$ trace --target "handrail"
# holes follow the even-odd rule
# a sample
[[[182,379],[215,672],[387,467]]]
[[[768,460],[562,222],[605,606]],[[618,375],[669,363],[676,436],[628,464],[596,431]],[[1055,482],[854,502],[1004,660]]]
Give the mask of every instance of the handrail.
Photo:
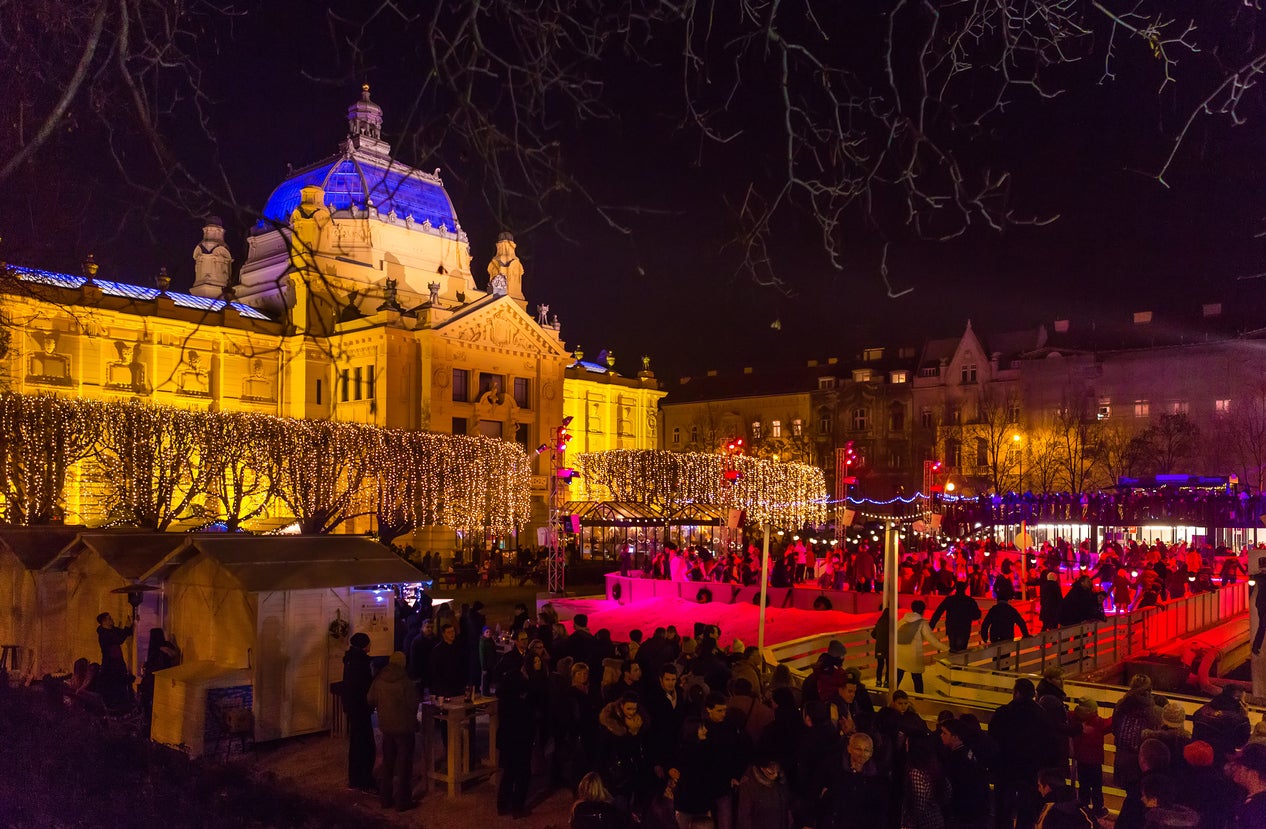
[[[1114,615],[1104,622],[1089,622],[1047,631],[1025,638],[946,655],[941,657],[951,666],[1020,673],[1040,674],[1049,663],[1056,662],[1064,668],[1067,677],[1115,664],[1159,646],[1180,636],[1212,627],[1248,610],[1248,584],[1240,583],[1173,601],[1158,607],[1143,608],[1127,613]],[[784,663],[797,675],[804,676],[833,639],[839,639],[847,648],[844,666],[867,670],[875,664],[874,643],[869,636],[869,627],[834,633],[819,634],[766,647],[762,655],[768,667]]]

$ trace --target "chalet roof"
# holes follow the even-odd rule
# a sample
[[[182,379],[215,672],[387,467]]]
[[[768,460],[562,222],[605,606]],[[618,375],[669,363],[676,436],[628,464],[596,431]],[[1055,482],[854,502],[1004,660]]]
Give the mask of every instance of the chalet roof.
[[[424,575],[388,548],[368,538],[348,535],[301,536],[190,535],[183,545],[158,562],[145,574],[146,578],[165,579],[182,565],[201,553],[213,558],[227,570],[247,592],[260,592],[331,588],[421,581]]]
[[[48,564],[86,528],[81,526],[47,525],[45,526],[16,526],[0,528],[0,547],[13,553],[26,570],[41,570]]]
[[[91,550],[97,554],[124,579],[134,581],[142,579],[151,568],[186,541],[190,536],[182,533],[142,532],[128,531],[97,531],[81,532],[60,550],[44,569],[51,571],[64,571],[86,550]]]

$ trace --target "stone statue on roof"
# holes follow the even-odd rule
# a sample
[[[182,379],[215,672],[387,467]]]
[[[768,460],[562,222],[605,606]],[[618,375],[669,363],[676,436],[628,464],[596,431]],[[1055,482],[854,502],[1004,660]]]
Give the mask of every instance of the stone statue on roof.
[[[495,255],[488,264],[489,284],[489,292],[495,295],[507,294],[517,300],[524,301],[522,286],[524,270],[521,262],[517,256],[515,243],[512,234],[503,231],[498,238]]]

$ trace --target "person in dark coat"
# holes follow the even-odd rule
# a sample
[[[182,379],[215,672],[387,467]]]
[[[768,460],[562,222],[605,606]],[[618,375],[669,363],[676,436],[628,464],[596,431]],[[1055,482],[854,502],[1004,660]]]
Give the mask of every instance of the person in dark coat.
[[[107,611],[97,615],[98,628],[97,634],[101,655],[100,669],[94,689],[99,693],[107,709],[117,711],[129,708],[133,701],[132,685],[133,677],[129,670],[121,646],[134,634],[130,618],[128,625],[122,628],[116,626],[112,617]]]
[[[456,641],[456,630],[453,623],[442,623],[440,641],[431,649],[430,658],[429,687],[433,696],[444,698],[455,698],[464,695],[466,684],[466,656]]]
[[[370,637],[362,631],[351,635],[348,649],[343,658],[342,699],[348,725],[348,787],[378,793],[379,789],[373,775],[376,750],[372,722],[372,710],[367,698],[373,679],[369,655]]]
[[[981,611],[976,601],[967,594],[967,586],[965,582],[960,581],[955,584],[953,594],[945,598],[939,605],[929,621],[930,628],[935,629],[943,614],[947,620],[945,626],[950,652],[965,652],[969,646],[972,623],[981,618]]]
[[[1079,802],[1073,789],[1064,782],[1063,770],[1044,770],[1038,775],[1037,788],[1042,799],[1038,825],[1042,829],[1097,829],[1098,824],[1091,816],[1086,808]]]
[[[588,629],[588,618],[586,614],[576,614],[573,619],[573,632],[563,641],[560,655],[572,656],[574,662],[583,662],[590,666],[591,671],[599,670],[602,664],[602,658],[600,654],[598,644],[594,636]]]
[[[869,829],[888,826],[891,810],[892,794],[889,782],[880,772],[873,759],[874,743],[870,735],[861,732],[850,735],[843,764],[831,776],[825,790],[820,797],[816,824],[819,829]]]
[[[482,635],[486,624],[486,617],[483,612],[484,604],[476,599],[463,620],[463,629],[467,651],[466,658],[467,675],[465,684],[478,689],[481,685],[483,667],[480,658],[480,647]]]
[[[179,661],[179,652],[174,643],[167,639],[161,627],[151,628],[148,646],[148,654],[144,666],[144,673],[139,687],[138,696],[146,721],[149,722],[152,716],[155,676],[156,672],[175,666]]]
[[[879,617],[870,634],[871,638],[875,640],[875,653],[877,661],[877,686],[883,687],[887,685],[887,676],[886,669],[889,664],[890,631],[892,626],[893,614],[890,609],[881,609]]]
[[[1244,701],[1245,689],[1240,686],[1228,685],[1216,696],[1196,711],[1192,718],[1192,739],[1205,741],[1213,747],[1219,763],[1223,762],[1231,753],[1245,744],[1251,735],[1251,727]]]
[[[967,729],[959,719],[950,719],[939,724],[939,735],[943,749],[943,768],[950,785],[951,798],[946,811],[947,824],[957,829],[984,829],[991,809],[991,794],[988,774],[966,743]]]
[[[1021,615],[1010,603],[1009,599],[999,597],[995,605],[985,614],[980,626],[980,636],[983,643],[988,644],[1011,641],[1015,638],[1017,626],[1022,637],[1028,638],[1029,634],[1026,623]]]
[[[1061,626],[1070,626],[1092,621],[1106,621],[1102,605],[1096,596],[1090,576],[1084,575],[1079,577],[1069,589],[1060,605],[1059,622]]]
[[[410,677],[415,680],[420,690],[429,687],[430,665],[431,652],[439,640],[435,633],[434,626],[430,618],[421,622],[418,635],[411,641],[408,653],[407,670]]]
[[[1039,584],[1039,602],[1040,606],[1039,615],[1044,630],[1051,630],[1059,627],[1061,604],[1063,600],[1063,596],[1057,569],[1048,569],[1042,574]]]
[[[737,790],[737,803],[734,825],[737,829],[791,829],[791,806],[790,793],[777,759],[766,755],[759,755],[742,777]]]
[[[630,693],[623,698],[604,707],[598,717],[596,768],[607,785],[618,807],[627,812],[641,801],[652,778],[647,752],[647,716],[636,694]]]
[[[625,829],[628,825],[627,812],[617,807],[598,773],[590,771],[580,780],[577,789],[577,799],[572,805],[569,829]]]
[[[525,816],[527,791],[531,776],[531,761],[537,712],[533,708],[529,685],[529,666],[525,652],[527,633],[522,631],[518,637],[524,641],[502,657],[496,668],[496,692],[499,703],[499,726],[497,736],[498,757],[501,775],[497,793],[497,815],[513,815],[516,819]]]
[[[366,697],[368,705],[377,710],[379,727],[382,735],[382,760],[380,794],[383,808],[395,808],[399,811],[407,811],[413,807],[412,787],[412,773],[416,739],[419,696],[416,685],[407,676],[404,653],[396,651],[392,654],[388,662],[374,679]]]
[[[1011,829],[1013,818],[1015,829],[1033,829],[1041,808],[1036,788],[1038,772],[1058,762],[1057,736],[1048,715],[1035,700],[1036,692],[1034,684],[1026,677],[1015,681],[1012,700],[996,710],[989,724],[989,734],[999,745],[999,755],[996,772],[997,783],[995,816],[998,829]]]
[[[648,732],[648,754],[652,765],[660,775],[669,767],[672,754],[684,723],[687,707],[685,696],[678,687],[679,677],[675,663],[669,662],[661,667],[656,686],[644,695],[643,701],[649,717]]]

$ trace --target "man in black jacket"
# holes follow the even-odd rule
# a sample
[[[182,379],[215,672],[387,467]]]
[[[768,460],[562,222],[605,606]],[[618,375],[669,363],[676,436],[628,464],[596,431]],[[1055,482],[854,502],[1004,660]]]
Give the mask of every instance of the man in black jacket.
[[[996,603],[985,615],[980,627],[980,635],[983,643],[988,644],[1011,641],[1015,638],[1015,631],[1018,626],[1022,637],[1028,638],[1029,634],[1025,621],[1016,609],[1010,605],[1009,599],[999,598]]]
[[[1063,596],[1057,569],[1049,568],[1042,574],[1039,584],[1039,616],[1044,630],[1051,630],[1059,627],[1060,613],[1060,607],[1063,600]]]
[[[960,652],[968,650],[972,623],[981,618],[981,611],[976,601],[967,594],[967,584],[959,580],[954,586],[954,592],[940,603],[929,622],[930,628],[935,629],[942,615],[946,617],[946,631],[950,652]]]
[[[1042,829],[1096,829],[1098,824],[1078,801],[1075,792],[1064,781],[1064,771],[1056,769],[1045,769],[1038,775],[1037,789],[1042,798],[1040,817]]]
[[[348,648],[343,659],[342,699],[348,723],[348,787],[378,793],[378,786],[373,774],[376,751],[372,722],[372,710],[367,700],[367,695],[373,680],[369,654],[370,637],[362,631],[351,635]]]
[[[947,825],[956,829],[984,829],[990,812],[990,787],[987,773],[965,742],[967,728],[958,719],[949,719],[939,726],[939,735],[945,750],[943,763],[946,777],[951,784],[951,800],[946,812]]]
[[[679,677],[675,663],[669,662],[661,667],[656,686],[645,695],[643,702],[648,714],[647,752],[651,765],[657,769],[657,774],[661,774],[669,768],[671,755],[675,748],[684,722],[687,703],[678,688]]]
[[[443,623],[440,641],[431,649],[430,660],[429,686],[433,696],[449,698],[462,696],[466,687],[466,656],[456,642],[456,630],[452,623]]]
[[[1021,678],[1015,681],[1012,701],[998,708],[989,722],[989,734],[998,742],[996,825],[999,829],[1010,829],[1014,817],[1014,829],[1033,829],[1041,809],[1036,789],[1038,770],[1057,764],[1059,758],[1057,736],[1050,718],[1035,700],[1036,690],[1030,679]]]
[[[1072,585],[1060,605],[1059,621],[1062,626],[1069,626],[1091,621],[1106,621],[1102,606],[1097,600],[1090,575],[1082,575]]]

